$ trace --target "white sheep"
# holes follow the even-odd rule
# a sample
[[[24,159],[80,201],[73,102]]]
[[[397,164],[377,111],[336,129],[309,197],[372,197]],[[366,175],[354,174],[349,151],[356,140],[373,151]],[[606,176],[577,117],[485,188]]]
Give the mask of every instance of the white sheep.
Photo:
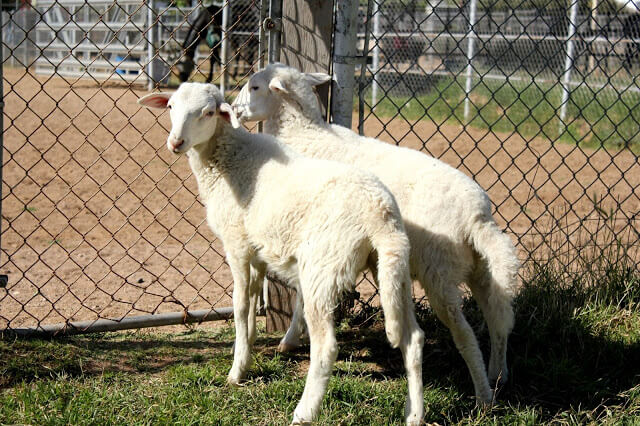
[[[394,146],[371,138],[363,137],[344,127],[327,124],[323,119],[313,86],[329,81],[330,75],[314,73],[309,74],[281,64],[272,64],[252,76],[233,104],[241,121],[265,121],[265,130],[305,156],[344,162],[375,173],[393,193],[400,208],[411,244],[410,274],[425,288],[431,307],[438,317],[451,331],[455,344],[465,361],[472,377],[477,401],[490,404],[493,395],[488,380],[506,382],[508,374],[506,358],[507,340],[514,323],[512,302],[517,285],[518,260],[513,243],[498,227],[492,217],[490,201],[485,191],[469,177],[440,161],[414,150]],[[491,352],[488,377],[476,337],[461,310],[461,292],[458,286],[463,282],[468,285],[487,322],[491,340]],[[296,311],[289,330],[281,342],[280,349],[287,350],[299,345],[303,325],[301,315]]]
[[[230,105],[225,102],[216,86],[196,83],[183,83],[175,93],[153,93],[137,101],[146,107],[169,108],[172,126],[167,142],[168,149],[175,153],[187,153],[207,212],[208,223],[223,244],[234,281],[233,300],[236,336],[233,364],[228,377],[228,383],[238,384],[245,376],[251,362],[251,346],[256,336],[249,326],[249,299],[255,299],[261,288],[266,269],[292,284],[304,298],[304,313],[311,341],[311,361],[303,395],[294,413],[293,424],[307,423],[317,417],[337,353],[337,345],[334,332],[333,312],[342,293],[353,288],[358,273],[374,260],[373,252],[377,253],[377,266],[387,336],[392,346],[401,348],[408,377],[408,397],[405,412],[407,424],[419,424],[423,414],[422,359],[423,333],[416,321],[411,298],[411,279],[408,266],[409,244],[396,203],[392,195],[374,175],[340,163],[302,157],[269,135],[252,134],[241,128]]]

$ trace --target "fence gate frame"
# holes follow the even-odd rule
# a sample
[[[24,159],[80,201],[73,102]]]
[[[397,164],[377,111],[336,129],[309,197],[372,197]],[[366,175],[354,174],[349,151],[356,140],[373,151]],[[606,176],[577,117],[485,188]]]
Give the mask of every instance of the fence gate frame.
[[[355,67],[360,60],[356,53],[358,3],[347,0],[253,0],[260,5],[259,34],[259,69],[264,66],[266,57],[268,63],[281,62],[295,67],[305,72],[323,72],[334,76],[333,82],[319,87],[318,92],[325,117],[351,128]],[[84,321],[66,321],[61,323],[9,328],[5,332],[21,336],[59,336],[195,323],[230,319],[233,315],[233,307],[220,307],[215,308],[143,315],[127,316],[120,318],[101,318]],[[267,318],[267,331],[284,331],[289,325],[295,304],[295,292],[270,275],[266,280],[266,309],[262,312]],[[159,81],[155,80],[154,61],[158,61],[162,10],[158,9],[156,0],[144,0],[142,7],[146,7],[147,51],[150,59],[145,68],[149,76],[147,90],[157,89]],[[4,92],[0,86],[0,124],[3,124]],[[222,39],[222,66],[226,67],[226,37]],[[0,139],[0,180],[2,177],[2,153],[4,129]],[[223,21],[228,17],[229,0],[224,1]],[[0,289],[7,285],[7,275],[0,275]],[[0,57],[0,75],[4,82],[3,59]],[[223,71],[222,86],[226,86],[226,73]],[[0,187],[0,213],[2,199]],[[0,37],[0,45],[4,45]]]

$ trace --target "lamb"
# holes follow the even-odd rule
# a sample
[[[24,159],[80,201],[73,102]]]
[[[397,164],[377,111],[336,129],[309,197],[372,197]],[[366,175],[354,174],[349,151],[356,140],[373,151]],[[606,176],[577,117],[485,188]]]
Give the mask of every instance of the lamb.
[[[491,215],[491,205],[487,193],[469,177],[440,161],[413,150],[395,146],[370,138],[363,137],[344,127],[327,124],[322,118],[314,87],[329,80],[330,75],[315,73],[302,73],[295,69],[281,64],[272,64],[251,77],[234,102],[240,121],[265,121],[263,129],[305,156],[344,162],[374,173],[392,191],[399,205],[411,244],[410,274],[424,287],[434,313],[450,330],[457,348],[466,362],[474,384],[476,400],[483,404],[491,404],[493,396],[488,380],[506,382],[508,375],[506,356],[507,340],[514,323],[512,301],[516,291],[519,263],[513,243],[498,227]],[[477,339],[461,310],[461,292],[458,285],[463,282],[468,285],[487,322],[491,341],[491,354],[487,373]],[[295,311],[289,330],[281,341],[280,350],[288,350],[299,345],[303,325],[301,315]]]
[[[302,397],[294,412],[292,424],[308,423],[317,416],[337,354],[337,344],[334,332],[333,311],[341,294],[354,286],[357,274],[368,265],[377,268],[387,336],[392,346],[401,348],[408,378],[408,394],[405,415],[407,424],[419,424],[423,415],[422,354],[424,335],[417,323],[411,298],[411,279],[408,266],[409,244],[397,205],[392,195],[374,175],[340,163],[302,157],[270,135],[251,134],[241,127],[230,105],[225,102],[216,86],[199,83],[183,83],[175,93],[154,93],[137,100],[146,107],[170,108],[172,127],[167,140],[168,149],[177,154],[186,152],[206,208],[208,224],[223,243],[234,281],[233,300],[236,335],[233,364],[227,379],[230,384],[240,384],[251,364],[251,347],[255,338],[255,328],[251,331],[249,301],[257,298],[267,269],[295,287],[304,299],[304,313],[311,341],[310,368]]]

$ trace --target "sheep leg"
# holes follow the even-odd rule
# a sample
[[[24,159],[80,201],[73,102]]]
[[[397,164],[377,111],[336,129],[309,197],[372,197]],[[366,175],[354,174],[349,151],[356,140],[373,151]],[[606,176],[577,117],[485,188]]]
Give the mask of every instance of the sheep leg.
[[[233,295],[234,318],[236,335],[235,340],[233,364],[226,381],[231,384],[238,385],[245,376],[248,369],[251,363],[251,350],[249,340],[248,327],[250,298],[249,293],[249,283],[250,269],[249,262],[243,259],[228,256],[228,261],[234,282]]]
[[[400,346],[407,376],[408,388],[407,402],[405,408],[405,416],[406,424],[411,425],[417,425],[421,424],[424,411],[423,384],[422,377],[422,358],[424,339],[424,334],[417,322],[413,306],[414,306],[410,289],[406,295],[409,299],[407,306],[411,308],[405,313],[404,326],[405,333]],[[372,277],[377,288],[380,288],[378,280],[377,253],[373,251],[367,260],[367,265],[371,272]]]
[[[488,405],[492,404],[493,393],[489,385],[482,354],[480,350],[478,342],[473,330],[462,313],[460,296],[456,287],[455,293],[448,294],[449,301],[445,301],[431,294],[428,295],[432,308],[438,317],[449,329],[452,335],[455,345],[466,363],[472,378],[474,384],[476,400],[479,404]]]
[[[493,297],[490,296],[492,281],[492,276],[484,264],[478,263],[477,270],[469,281],[469,286],[475,299],[479,306],[487,323],[490,336],[491,346],[491,351],[488,372],[488,377],[490,381],[498,384],[503,384],[507,382],[508,378],[507,353],[507,345],[508,337],[513,326],[514,316],[510,298],[502,297],[498,294]],[[484,262],[482,259],[478,262]]]
[[[304,304],[301,292],[299,289],[296,293],[296,303],[290,326],[289,327],[285,335],[280,342],[277,350],[280,352],[289,352],[294,350],[301,345],[301,337],[304,331]]]
[[[294,412],[292,425],[308,424],[315,419],[320,409],[322,400],[326,392],[333,365],[336,359],[338,351],[334,330],[333,315],[323,304],[308,300],[304,307],[304,313],[310,336],[311,346],[310,365],[303,394]]]
[[[302,343],[302,337],[304,334],[305,326],[303,312],[303,307],[304,303],[300,291],[297,291],[296,303],[290,326],[289,327],[285,335],[280,342],[277,350],[284,353],[292,351],[299,347]],[[374,250],[367,259],[367,264],[372,274],[375,284],[379,288],[377,281],[377,254]]]
[[[249,294],[250,292],[248,319],[248,340],[251,347],[252,347],[256,339],[256,319],[261,292],[264,284],[265,268],[261,265],[252,265],[250,271],[250,275]]]
[[[422,372],[422,358],[424,339],[424,334],[417,323],[413,307],[413,301],[409,293],[409,305],[412,308],[405,312],[405,321],[404,328],[405,332],[400,347],[403,357],[407,376],[408,388],[407,402],[405,408],[405,419],[407,425],[417,425],[421,424],[424,411]]]

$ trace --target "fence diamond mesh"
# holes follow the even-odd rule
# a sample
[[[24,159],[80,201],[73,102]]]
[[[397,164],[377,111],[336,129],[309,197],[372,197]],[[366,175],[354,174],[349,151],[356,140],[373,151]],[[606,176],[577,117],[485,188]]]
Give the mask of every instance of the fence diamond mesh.
[[[168,4],[158,1],[40,0],[32,5],[23,2],[18,10],[5,11],[2,15],[4,100],[1,273],[8,275],[8,287],[0,293],[0,328],[12,329],[81,320],[90,320],[229,306],[232,282],[219,241],[215,240],[204,220],[204,209],[198,199],[196,185],[185,159],[172,156],[163,145],[170,124],[168,114],[151,112],[138,106],[135,101],[150,88],[163,88],[179,84],[179,63],[185,59],[183,45],[187,33],[205,7],[201,5]],[[204,81],[213,62],[213,83],[225,83],[227,94],[234,92],[259,60],[258,38],[261,2],[248,0],[209,4],[210,23],[198,33],[190,80]]]
[[[191,5],[187,2],[80,0],[44,0],[2,13],[4,106],[1,258],[0,273],[9,275],[8,287],[0,294],[0,328],[10,329],[56,323],[229,306],[232,283],[221,246],[208,229],[186,159],[170,156],[163,143],[169,127],[168,116],[140,109],[134,101],[150,88],[175,87],[183,75],[199,82],[210,77],[231,96],[262,56],[257,39],[265,1],[243,0]],[[611,261],[639,266],[640,166],[638,162],[640,119],[637,77],[640,70],[640,15],[634,5],[592,0],[466,1],[370,0],[371,9],[361,1],[359,45],[369,62],[360,71],[361,132],[399,145],[418,149],[465,171],[489,191],[498,221],[517,241],[526,276],[541,262],[558,262],[566,273],[584,273],[603,264],[584,261],[604,252]],[[376,290],[366,279],[358,287],[362,305],[376,303]]]
[[[589,268],[606,267],[606,262],[622,262],[637,270],[640,260],[637,243],[640,236],[640,167],[637,156],[640,151],[640,96],[637,77],[640,71],[640,12],[632,2],[561,0],[469,0],[462,2],[430,0],[372,0],[368,20],[366,6],[361,11],[360,46],[367,58],[367,67],[362,69],[359,96],[361,108],[360,132],[403,146],[418,149],[465,171],[487,190],[494,205],[494,215],[518,245],[524,265],[522,276],[530,275],[539,263],[557,262],[565,273],[589,274]],[[375,290],[368,281],[362,282],[360,293],[370,295],[369,302],[375,298]],[[365,31],[369,32],[368,46],[364,46]]]

